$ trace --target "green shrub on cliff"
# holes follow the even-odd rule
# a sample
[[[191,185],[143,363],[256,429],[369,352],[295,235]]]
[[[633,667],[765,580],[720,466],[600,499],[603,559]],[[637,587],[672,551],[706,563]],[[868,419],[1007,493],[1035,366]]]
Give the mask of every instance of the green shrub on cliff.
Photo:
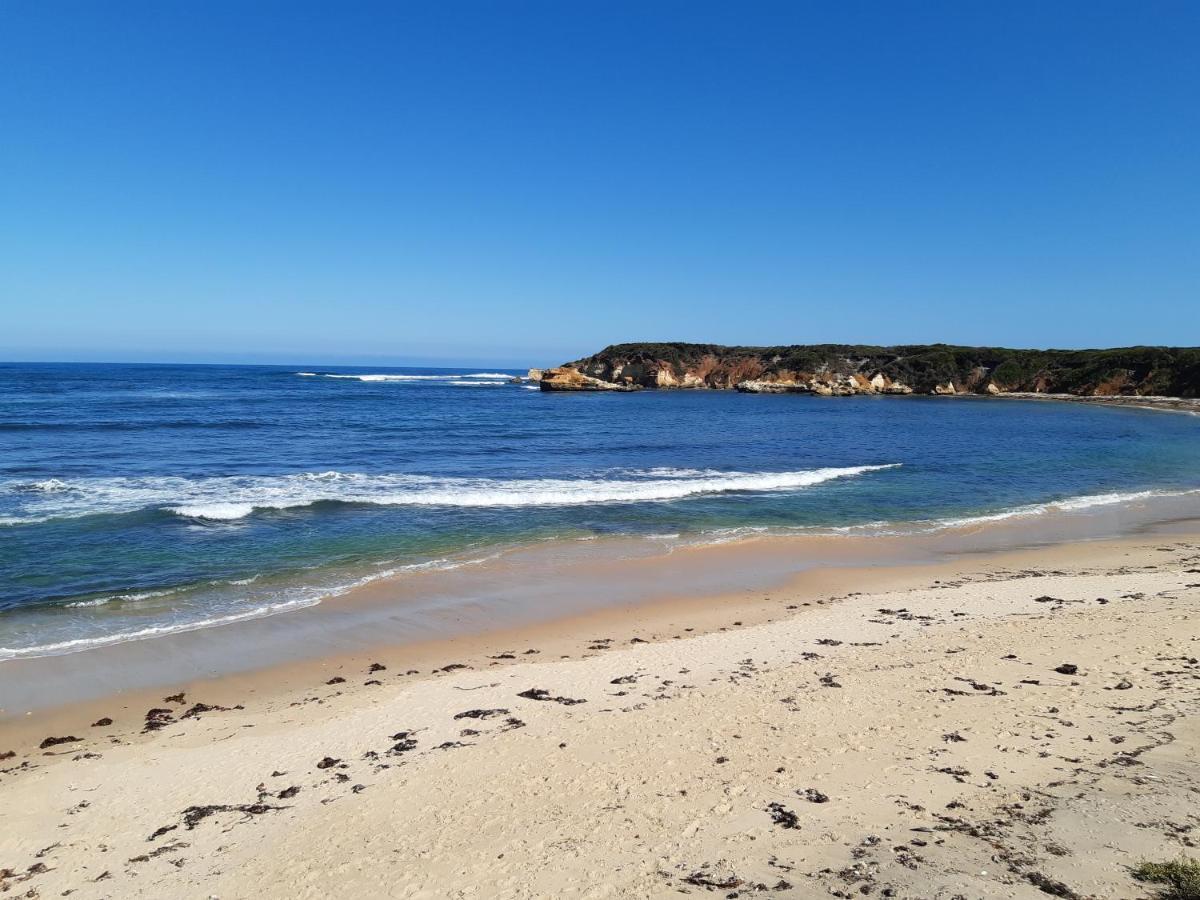
[[[984,392],[991,383],[1001,390],[1085,394],[1126,394],[1200,397],[1200,348],[1135,347],[1097,350],[1038,350],[959,346],[942,344],[890,346],[826,344],[758,347],[673,342],[619,343],[575,364],[610,370],[636,362],[651,370],[667,365],[677,375],[701,370],[711,387],[729,386],[729,375],[750,368],[768,378],[785,373],[815,374],[827,372],[871,376],[879,372],[922,393],[952,381],[958,388]]]

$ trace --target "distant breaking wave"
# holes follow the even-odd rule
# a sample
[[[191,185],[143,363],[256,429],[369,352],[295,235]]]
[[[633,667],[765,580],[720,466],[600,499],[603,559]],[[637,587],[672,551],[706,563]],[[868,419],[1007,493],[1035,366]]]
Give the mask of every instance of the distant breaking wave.
[[[16,502],[16,515],[0,516],[0,524],[16,525],[52,519],[164,509],[184,517],[209,520],[238,520],[258,510],[299,508],[322,502],[407,506],[489,507],[542,507],[610,503],[664,502],[699,495],[732,492],[773,492],[799,490],[833,480],[894,468],[900,464],[891,464],[760,473],[683,469],[659,469],[623,472],[600,478],[489,479],[447,478],[408,474],[306,473],[276,476],[228,476],[193,479],[166,476],[53,479],[32,483],[0,483],[0,500]]]
[[[460,384],[467,379],[506,379],[501,384],[516,376],[506,373],[491,372],[435,375],[416,375],[383,373],[375,374],[352,374],[297,372],[296,376],[356,380],[364,382],[438,382],[454,384]],[[470,381],[472,385],[480,381]]]

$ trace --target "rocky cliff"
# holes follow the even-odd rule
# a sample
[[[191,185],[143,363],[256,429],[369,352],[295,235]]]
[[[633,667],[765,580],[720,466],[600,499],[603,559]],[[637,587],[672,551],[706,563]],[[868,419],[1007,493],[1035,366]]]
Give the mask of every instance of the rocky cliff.
[[[1137,347],[1102,350],[1021,350],[936,344],[886,347],[859,345],[796,345],[769,347],[747,347],[681,343],[633,343],[610,346],[597,354],[541,373],[540,384],[544,390],[733,389],[748,392],[842,395],[865,394],[1000,394],[1020,392],[1085,396],[1153,396],[1200,397],[1200,348]]]

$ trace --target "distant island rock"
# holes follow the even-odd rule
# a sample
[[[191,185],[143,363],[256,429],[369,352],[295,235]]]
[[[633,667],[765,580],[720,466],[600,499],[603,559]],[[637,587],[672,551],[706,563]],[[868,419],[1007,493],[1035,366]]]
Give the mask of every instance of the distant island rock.
[[[1029,350],[937,344],[890,346],[824,344],[753,347],[684,343],[631,343],[612,345],[591,356],[553,368],[529,371],[543,391],[632,391],[644,389],[689,389],[734,390],[749,393],[801,393],[832,396],[883,394],[1068,396],[1073,397],[1200,397],[1200,348],[1136,347],[1100,350]]]

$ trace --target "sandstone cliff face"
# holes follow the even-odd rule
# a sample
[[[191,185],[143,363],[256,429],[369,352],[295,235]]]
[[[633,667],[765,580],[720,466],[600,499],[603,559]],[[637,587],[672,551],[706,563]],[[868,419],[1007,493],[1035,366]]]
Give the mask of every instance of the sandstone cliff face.
[[[540,382],[546,390],[663,389],[733,389],[753,393],[805,393],[834,396],[866,394],[995,394],[1018,392],[1072,394],[1082,396],[1200,396],[1200,349],[1140,347],[1090,351],[1018,350],[930,345],[885,347],[854,345],[799,345],[772,347],[732,347],[692,344],[621,344],[558,369],[547,370]]]
[[[629,383],[617,383],[588,376],[569,366],[564,366],[540,371],[539,385],[542,391],[627,391],[640,390],[642,386]]]

